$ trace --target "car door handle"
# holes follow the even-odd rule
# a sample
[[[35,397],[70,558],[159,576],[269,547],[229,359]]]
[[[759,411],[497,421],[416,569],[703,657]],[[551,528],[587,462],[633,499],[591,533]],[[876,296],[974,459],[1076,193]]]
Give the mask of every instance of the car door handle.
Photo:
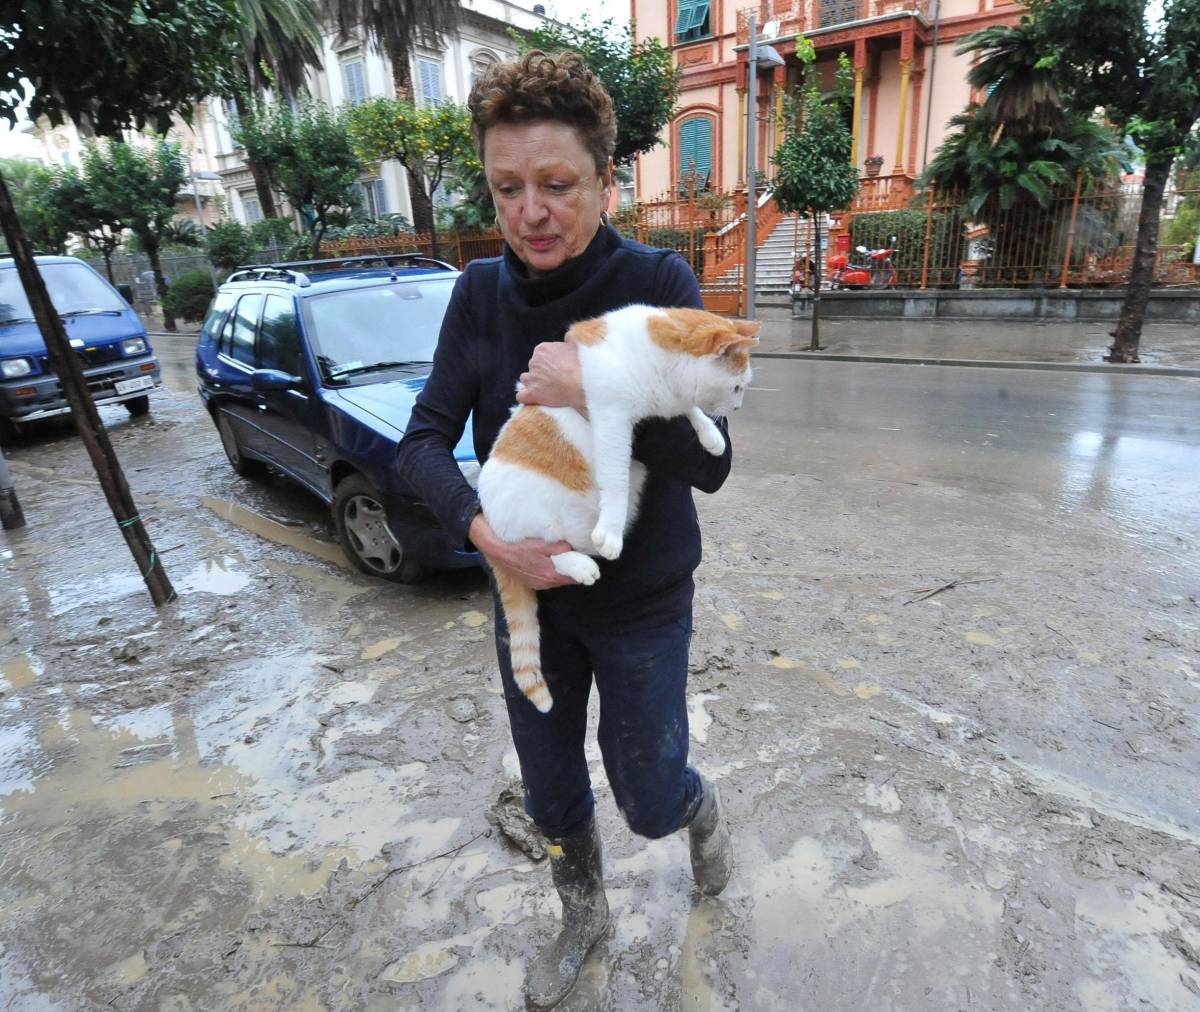
[[[259,402],[256,406],[258,411],[262,412],[266,412],[269,410],[267,404],[263,402]]]

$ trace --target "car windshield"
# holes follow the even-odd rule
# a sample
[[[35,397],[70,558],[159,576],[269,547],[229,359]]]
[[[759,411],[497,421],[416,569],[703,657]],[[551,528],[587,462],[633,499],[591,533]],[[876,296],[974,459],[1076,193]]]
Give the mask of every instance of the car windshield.
[[[38,265],[52,302],[60,315],[95,313],[122,312],[129,308],[122,298],[90,268],[81,263],[55,263]],[[16,269],[0,269],[0,323],[31,319],[33,314]]]
[[[314,296],[306,300],[311,340],[326,378],[334,381],[382,374],[388,370],[432,362],[442,321],[454,284],[453,279],[389,283],[387,284]]]

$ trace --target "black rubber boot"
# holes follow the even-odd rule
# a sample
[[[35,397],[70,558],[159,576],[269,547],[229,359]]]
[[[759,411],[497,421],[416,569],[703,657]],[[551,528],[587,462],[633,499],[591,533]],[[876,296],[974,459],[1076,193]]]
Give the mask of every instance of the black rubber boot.
[[[594,817],[590,816],[585,824],[571,836],[548,840],[548,851],[554,884],[562,902],[562,928],[558,936],[533,958],[527,969],[525,987],[527,1007],[542,1010],[553,1008],[568,994],[573,987],[588,953],[609,928],[609,909],[603,885],[601,844]]]
[[[730,837],[724,818],[717,788],[708,779],[701,776],[702,795],[700,805],[688,826],[690,854],[693,876],[701,892],[711,896],[717,895],[726,887],[732,871],[733,859]]]

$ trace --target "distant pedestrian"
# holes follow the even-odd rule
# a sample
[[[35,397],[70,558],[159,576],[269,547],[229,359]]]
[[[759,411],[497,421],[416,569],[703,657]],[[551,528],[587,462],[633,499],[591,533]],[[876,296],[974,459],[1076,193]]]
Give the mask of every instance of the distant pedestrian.
[[[514,684],[503,612],[497,607],[496,642],[512,735],[522,770],[526,810],[548,839],[552,876],[563,905],[562,931],[528,966],[525,995],[532,1008],[549,1009],[569,993],[588,952],[608,929],[609,911],[602,879],[601,846],[584,747],[588,701],[594,679],[600,699],[599,744],[617,805],[634,833],[655,839],[688,827],[694,878],[704,893],[719,894],[731,873],[731,849],[716,788],[689,766],[686,688],[695,570],[702,546],[691,489],[715,492],[730,472],[731,450],[718,457],[704,451],[687,419],[657,419],[643,425],[636,437],[633,455],[649,469],[638,518],[617,561],[601,561],[601,579],[590,588],[575,584],[555,570],[548,557],[568,546],[537,541],[508,544],[496,538],[452,455],[470,416],[477,458],[485,462],[511,407],[518,378],[524,383],[523,403],[584,408],[577,350],[561,341],[570,325],[631,303],[703,308],[695,275],[679,255],[626,240],[608,224],[604,213],[612,190],[616,126],[610,96],[578,55],[529,53],[519,62],[494,65],[475,83],[469,101],[475,133],[505,243],[502,257],[471,261],[458,281],[441,332],[432,373],[417,402],[399,451],[399,469],[449,532],[538,589],[542,660],[555,703],[548,715],[537,711]]]

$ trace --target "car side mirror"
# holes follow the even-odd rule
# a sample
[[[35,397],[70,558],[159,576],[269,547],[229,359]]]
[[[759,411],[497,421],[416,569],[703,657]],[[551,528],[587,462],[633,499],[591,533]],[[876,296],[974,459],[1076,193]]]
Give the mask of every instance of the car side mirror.
[[[292,375],[280,370],[272,369],[256,369],[251,376],[251,389],[257,392],[283,391],[291,389],[298,389],[303,385],[301,377]]]
[[[132,305],[134,300],[132,285],[122,283],[115,286],[117,291],[128,304]]]

